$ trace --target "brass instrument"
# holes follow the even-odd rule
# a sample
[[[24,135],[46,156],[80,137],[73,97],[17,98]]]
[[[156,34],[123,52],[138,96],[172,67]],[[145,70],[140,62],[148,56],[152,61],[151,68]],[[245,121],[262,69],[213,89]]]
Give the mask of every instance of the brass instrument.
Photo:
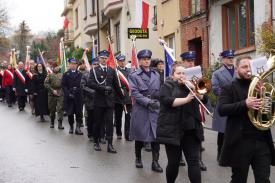
[[[204,77],[200,78],[192,78],[192,80],[195,85],[193,86],[189,86],[188,83],[185,83],[186,88],[187,87],[197,100],[207,112],[213,119],[213,115],[202,102],[196,95],[196,93],[202,95],[209,93],[211,89],[211,82],[208,78]]]
[[[204,76],[204,77],[194,80],[193,78],[193,81],[195,85],[195,91],[199,94],[203,95],[209,93],[211,89],[211,82],[208,78]]]
[[[272,74],[275,70],[275,55],[271,55],[267,62],[269,66],[269,70],[258,75],[254,77],[250,84],[248,92],[248,97],[254,97],[258,98],[262,100],[262,103],[260,109],[258,110],[249,109],[248,114],[250,120],[255,127],[260,130],[267,130],[271,128],[274,123],[275,119],[275,89],[271,82],[266,82],[266,79],[270,76],[272,76]],[[261,86],[259,89],[259,84],[260,82]]]

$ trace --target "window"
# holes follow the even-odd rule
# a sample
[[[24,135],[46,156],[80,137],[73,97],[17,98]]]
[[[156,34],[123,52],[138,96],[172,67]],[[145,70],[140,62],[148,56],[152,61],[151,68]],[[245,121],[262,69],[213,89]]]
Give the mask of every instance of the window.
[[[200,0],[191,0],[191,15],[198,13],[200,10]]]
[[[87,18],[87,0],[84,0],[84,18],[82,19],[86,20]]]
[[[78,8],[76,8],[75,11],[75,29],[78,29]]]
[[[165,38],[166,43],[167,43],[169,48],[173,49],[174,53],[174,57],[176,55],[175,50],[176,50],[175,45],[175,34],[172,34],[168,36]]]
[[[90,15],[92,16],[96,14],[96,12],[95,7],[96,9],[95,4],[95,0],[91,0],[91,14]]]
[[[119,52],[120,52],[120,23],[117,23],[115,26],[115,30],[116,44],[116,51]]]
[[[224,49],[233,49],[238,50],[244,48],[250,47],[255,45],[255,37],[254,32],[255,34],[254,21],[254,0],[239,0],[223,5],[222,11],[223,21],[223,41]]]

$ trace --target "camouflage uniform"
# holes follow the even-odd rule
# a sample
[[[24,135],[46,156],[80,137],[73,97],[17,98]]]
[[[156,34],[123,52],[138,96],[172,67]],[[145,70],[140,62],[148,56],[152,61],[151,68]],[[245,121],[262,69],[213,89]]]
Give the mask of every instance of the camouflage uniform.
[[[64,129],[64,127],[62,127],[63,113],[64,109],[63,108],[63,103],[64,97],[63,92],[61,87],[62,75],[61,73],[53,73],[49,75],[48,75],[46,79],[45,80],[45,86],[48,90],[48,104],[50,112],[51,124],[51,128],[53,128],[55,118],[55,114],[57,111],[58,119],[58,128],[60,129]],[[52,91],[56,90],[58,94],[58,96],[54,95]]]

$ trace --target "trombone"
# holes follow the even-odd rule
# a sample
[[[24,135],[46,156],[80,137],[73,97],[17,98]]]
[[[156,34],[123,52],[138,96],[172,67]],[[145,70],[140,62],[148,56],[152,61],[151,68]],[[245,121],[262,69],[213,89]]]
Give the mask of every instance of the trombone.
[[[192,84],[186,82],[184,83],[185,85],[194,96],[197,100],[207,112],[213,119],[213,113],[211,113],[198,97],[197,98],[196,93],[202,95],[204,95],[210,92],[211,88],[211,81],[206,77],[199,78],[195,76],[192,78],[192,82],[195,84],[193,86],[189,86],[187,86]],[[194,88],[192,89],[191,87],[192,87]],[[195,92],[193,91],[194,89],[195,91]]]

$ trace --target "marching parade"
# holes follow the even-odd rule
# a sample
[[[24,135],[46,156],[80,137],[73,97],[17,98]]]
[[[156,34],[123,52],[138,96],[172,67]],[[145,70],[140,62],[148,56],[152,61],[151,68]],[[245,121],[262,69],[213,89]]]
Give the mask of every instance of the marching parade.
[[[80,9],[80,1],[65,1],[65,7],[62,14],[65,18],[61,36],[54,37],[57,46],[35,46],[35,38],[31,47],[25,42],[23,46],[8,47],[6,57],[0,57],[0,129],[2,129],[0,159],[3,170],[0,170],[0,182],[163,182],[171,183],[180,182],[200,183],[205,182],[217,182],[244,183],[248,182],[263,183],[275,182],[274,172],[275,160],[274,130],[275,114],[275,90],[274,85],[275,57],[274,32],[270,18],[262,26],[271,26],[271,46],[257,45],[254,27],[258,20],[254,19],[254,8],[257,4],[257,0],[215,1],[183,1],[167,0],[159,2],[150,0],[122,1],[84,1],[85,8],[83,22],[78,16]],[[173,34],[168,34],[174,12],[166,16],[164,12],[175,2],[181,2],[179,9],[181,15],[174,24],[179,25]],[[42,136],[46,139],[35,143],[40,145],[48,141],[47,150],[31,147],[29,142]],[[15,180],[8,169],[9,160],[18,157],[13,169]],[[216,23],[214,14],[220,6],[221,24]],[[44,161],[40,165],[32,161],[39,154]],[[68,164],[73,171],[60,170],[63,164]],[[11,146],[14,138],[24,147]],[[222,25],[214,36],[213,26]],[[264,0],[270,3],[270,11],[274,5],[271,0]],[[18,129],[12,130],[4,125],[11,125]],[[131,16],[135,16],[135,22],[132,27]],[[185,7],[192,7],[187,15]],[[121,18],[118,22],[115,18],[118,13]],[[197,21],[195,27],[187,27]],[[95,24],[86,23],[86,18]],[[34,168],[25,170],[26,165]],[[68,37],[72,32],[75,37]],[[103,171],[102,175],[95,173]],[[92,177],[85,177],[88,173]],[[152,22],[148,22],[152,16]],[[14,135],[12,139],[10,133]],[[81,166],[76,165],[81,162]]]

